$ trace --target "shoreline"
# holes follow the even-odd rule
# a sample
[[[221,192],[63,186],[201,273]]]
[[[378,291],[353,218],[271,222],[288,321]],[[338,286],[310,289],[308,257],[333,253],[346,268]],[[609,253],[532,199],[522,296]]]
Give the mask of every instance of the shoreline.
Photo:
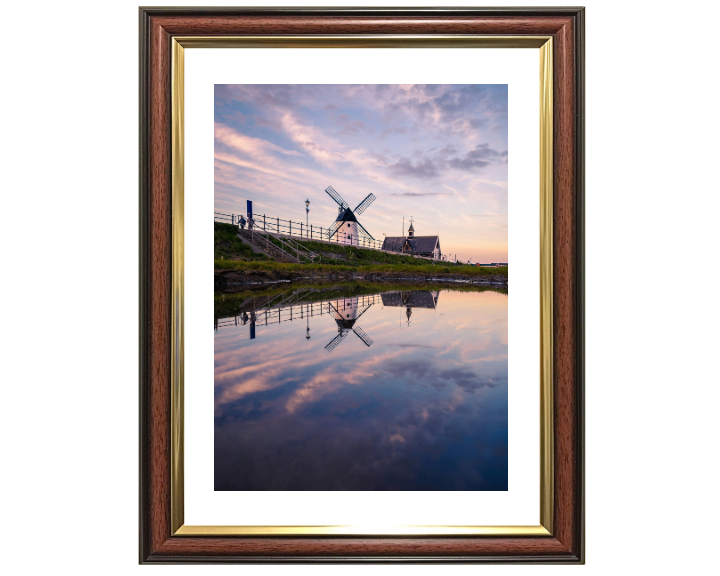
[[[413,272],[403,270],[383,272],[304,270],[291,271],[285,270],[214,270],[214,288],[216,292],[231,291],[237,291],[236,287],[268,285],[286,283],[290,284],[300,281],[354,281],[369,282],[381,284],[388,283],[419,284],[433,283],[462,284],[481,286],[499,286],[507,288],[508,280],[506,276],[499,274],[495,275],[491,274],[480,276],[457,273],[446,273],[433,271]]]

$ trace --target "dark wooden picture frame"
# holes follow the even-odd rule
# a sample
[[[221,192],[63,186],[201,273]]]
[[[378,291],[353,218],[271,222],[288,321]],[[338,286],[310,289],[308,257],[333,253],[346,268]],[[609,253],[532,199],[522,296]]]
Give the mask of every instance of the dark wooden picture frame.
[[[140,563],[331,562],[484,562],[507,563],[584,563],[584,246],[584,8],[506,8],[318,9],[140,8],[140,552]],[[172,529],[171,426],[172,334],[172,192],[171,41],[176,36],[237,36],[378,35],[551,36],[553,40],[552,321],[553,524],[550,535],[361,536],[355,535],[306,535],[182,536]]]

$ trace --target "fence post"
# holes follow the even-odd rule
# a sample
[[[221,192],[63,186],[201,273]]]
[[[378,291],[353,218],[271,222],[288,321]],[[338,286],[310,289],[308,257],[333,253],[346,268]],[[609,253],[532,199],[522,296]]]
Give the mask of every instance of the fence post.
[[[302,239],[303,233],[302,222],[301,224],[300,222],[300,235]]]
[[[292,235],[292,221],[289,221],[289,235]]]
[[[279,220],[279,216],[277,219],[276,229],[277,228],[276,232],[279,234],[280,233]]]
[[[263,215],[263,224],[264,228],[266,231],[267,233],[266,222],[266,217],[264,213]]]
[[[231,218],[232,225],[234,225],[234,213],[233,215],[232,213]]]
[[[310,225],[310,238],[312,241],[313,237],[313,225]]]

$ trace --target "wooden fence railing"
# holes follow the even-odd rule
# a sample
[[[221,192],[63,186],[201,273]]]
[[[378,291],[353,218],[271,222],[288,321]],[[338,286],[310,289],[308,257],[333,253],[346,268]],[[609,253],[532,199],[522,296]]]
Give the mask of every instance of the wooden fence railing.
[[[380,250],[383,244],[380,240],[353,237],[339,232],[334,234],[332,238],[329,238],[330,232],[327,227],[320,226],[273,217],[262,214],[254,214],[254,223],[245,224],[249,227],[256,223],[258,227],[270,233],[294,236],[304,240],[319,240],[351,245],[359,247]],[[239,226],[241,221],[241,214],[229,214],[214,212],[214,220]]]

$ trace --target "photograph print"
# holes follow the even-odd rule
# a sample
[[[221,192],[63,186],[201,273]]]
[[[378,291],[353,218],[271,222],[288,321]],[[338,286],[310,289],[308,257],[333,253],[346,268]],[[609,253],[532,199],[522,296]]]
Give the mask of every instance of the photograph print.
[[[224,491],[507,491],[508,477],[508,85],[215,85],[214,104],[214,490]]]

